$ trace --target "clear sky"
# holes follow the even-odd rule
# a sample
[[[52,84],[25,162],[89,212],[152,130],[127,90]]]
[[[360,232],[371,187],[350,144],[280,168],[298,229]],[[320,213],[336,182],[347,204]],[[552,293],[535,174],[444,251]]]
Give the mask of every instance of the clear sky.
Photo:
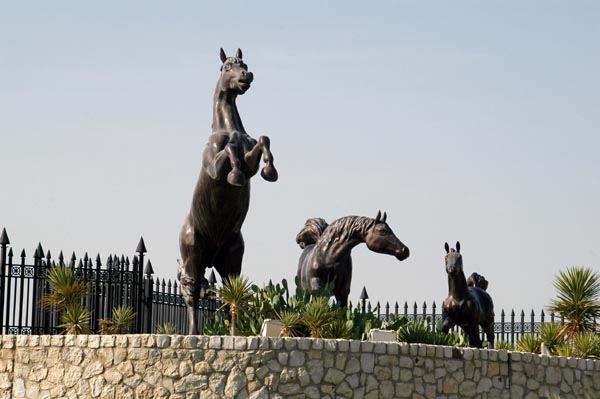
[[[269,135],[280,178],[275,184],[254,177],[250,209],[242,230],[247,244],[242,272],[257,284],[294,278],[300,253],[294,237],[308,217],[321,216],[330,222],[345,215],[375,216],[378,210],[387,211],[389,225],[412,252],[405,262],[368,251],[364,244],[353,251],[354,271],[350,300],[356,301],[364,285],[373,300],[440,304],[447,292],[443,244],[461,242],[466,274],[476,271],[486,276],[497,309],[542,310],[554,295],[552,280],[558,271],[574,264],[600,269],[600,24],[600,4],[596,1],[461,1],[307,2],[102,1],[0,2],[0,227],[5,227],[16,250],[26,249],[30,256],[39,242],[52,253],[101,254],[103,261],[110,253],[132,255],[142,235],[157,276],[175,279],[179,229],[188,209],[212,120],[212,96],[219,73],[219,47],[232,55],[239,46],[256,81],[237,102],[245,127],[251,136]]]

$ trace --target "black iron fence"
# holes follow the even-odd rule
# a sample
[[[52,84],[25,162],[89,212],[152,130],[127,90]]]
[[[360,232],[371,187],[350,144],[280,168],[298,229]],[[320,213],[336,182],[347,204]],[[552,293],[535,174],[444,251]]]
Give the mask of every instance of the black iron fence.
[[[549,322],[553,323],[557,322],[564,323],[563,319],[557,319],[554,313],[550,313],[548,320],[543,308],[538,315],[533,310],[527,315],[523,309],[518,314],[513,310],[508,314],[503,310],[496,314],[496,320],[494,324],[495,340],[509,342],[513,344],[519,341],[523,335],[529,334],[538,335],[542,324]],[[383,307],[378,301],[375,306],[366,300],[369,298],[363,298],[359,305],[368,312],[374,312],[382,320],[387,321],[391,321],[405,316],[409,321],[422,320],[426,320],[434,331],[443,320],[441,309],[438,310],[435,300],[429,308],[425,302],[419,307],[415,301],[411,307],[406,301],[402,307],[397,302],[391,307],[388,301]],[[364,289],[362,293],[367,293]]]
[[[97,333],[100,328],[98,320],[110,318],[114,308],[122,305],[131,306],[136,313],[136,320],[132,333],[154,333],[159,325],[168,323],[174,326],[179,333],[187,333],[188,315],[181,291],[176,281],[155,278],[151,262],[146,259],[146,248],[142,237],[132,257],[110,255],[103,264],[99,255],[94,260],[86,254],[80,259],[73,253],[70,259],[65,259],[62,252],[55,260],[48,250],[45,254],[41,244],[33,251],[33,263],[28,263],[25,249],[15,256],[5,230],[0,234],[0,334],[57,334],[61,323],[59,315],[41,307],[41,299],[51,291],[46,276],[50,268],[56,265],[64,265],[72,268],[77,278],[86,283],[88,294],[84,299],[84,304],[92,313],[90,329]],[[495,329],[496,339],[515,343],[525,334],[538,334],[542,323],[555,322],[555,314],[550,314],[548,320],[543,310],[537,315],[533,310],[527,314],[522,310],[518,314],[513,310],[508,314],[502,309],[496,316]],[[398,304],[372,305],[364,288],[359,305],[368,312],[374,311],[382,320],[390,320],[395,317],[405,317],[409,320],[427,320],[434,330],[443,318],[434,301],[429,308],[425,302],[420,308],[416,302],[410,308],[406,301],[402,307]],[[200,331],[213,319],[214,314],[221,304],[214,299],[203,299],[198,306]],[[208,281],[213,285],[216,281],[213,273]]]
[[[40,243],[32,255],[33,262],[28,262],[25,250],[16,255],[10,245],[7,233],[4,229],[0,236],[0,334],[55,334],[59,332],[61,323],[59,315],[41,306],[42,298],[51,292],[47,277],[50,267],[61,265],[70,267],[77,278],[86,284],[89,293],[82,302],[91,313],[90,329],[95,332],[100,330],[99,319],[111,318],[113,309],[123,305],[132,307],[137,314],[132,333],[154,333],[158,326],[169,323],[182,333],[187,332],[188,318],[185,304],[177,282],[154,279],[154,273],[151,262],[144,257],[147,251],[142,237],[132,258],[123,256],[110,255],[103,265],[99,254],[94,260],[86,254],[80,259],[73,253],[68,261],[61,252],[55,260],[49,251],[45,253]],[[220,305],[215,299],[200,300],[197,310],[199,314],[199,327],[201,331]]]

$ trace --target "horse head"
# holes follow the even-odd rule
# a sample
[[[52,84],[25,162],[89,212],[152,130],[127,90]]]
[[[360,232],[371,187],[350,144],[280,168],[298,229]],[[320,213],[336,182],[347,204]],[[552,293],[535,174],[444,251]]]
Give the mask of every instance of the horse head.
[[[460,272],[462,272],[463,268],[462,256],[460,253],[460,244],[457,240],[456,249],[450,248],[447,242],[445,243],[446,257],[445,256],[446,272],[450,275],[456,275]]]
[[[322,218],[311,218],[306,221],[304,226],[302,230],[297,234],[296,239],[297,244],[303,249],[308,245],[315,244],[318,239],[324,231],[328,226],[328,223]]]
[[[368,248],[374,252],[383,253],[395,256],[399,260],[401,261],[409,257],[409,248],[404,245],[395,235],[389,226],[386,222],[387,215],[384,211],[383,217],[379,211],[372,226],[367,231],[365,237],[365,242]]]
[[[238,95],[244,94],[250,87],[253,80],[253,76],[252,72],[248,72],[248,68],[242,59],[242,53],[241,49],[238,49],[234,57],[227,57],[223,49],[221,48],[220,53],[220,57],[223,64],[221,67],[221,76],[219,80],[219,86],[222,91]]]

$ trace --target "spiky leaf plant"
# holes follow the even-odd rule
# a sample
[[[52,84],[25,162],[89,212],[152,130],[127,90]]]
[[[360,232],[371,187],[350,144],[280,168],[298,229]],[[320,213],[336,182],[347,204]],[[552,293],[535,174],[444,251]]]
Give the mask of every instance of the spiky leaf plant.
[[[76,278],[71,268],[62,265],[50,268],[47,275],[47,281],[49,285],[51,293],[46,295],[42,299],[42,304],[43,308],[50,310],[56,313],[60,313],[74,304],[79,304],[83,298],[87,297],[87,285]]]
[[[334,320],[325,328],[324,333],[324,338],[339,339],[350,339],[352,336],[352,330],[353,324],[351,320],[347,320],[341,317],[341,314],[338,314]]]
[[[67,307],[61,317],[62,324],[58,326],[63,329],[63,334],[72,334],[76,335],[83,334],[91,334],[92,332],[89,327],[89,323],[91,319],[91,313],[80,303],[74,303]]]
[[[500,350],[506,350],[513,351],[515,348],[515,346],[511,343],[507,341],[500,340],[500,341],[495,342],[495,348],[493,349]]]
[[[236,275],[223,279],[223,286],[215,290],[217,296],[229,310],[231,318],[230,331],[230,335],[235,336],[237,333],[237,324],[238,318],[244,307],[253,298],[253,294],[250,281],[247,278],[240,275]]]
[[[534,353],[539,354],[541,353],[541,347],[542,341],[540,337],[530,334],[526,334],[517,342],[516,347],[517,351]]]
[[[280,335],[284,336],[295,337],[304,336],[303,329],[304,331],[305,327],[302,320],[301,315],[294,311],[285,310],[280,312],[278,316],[279,320],[283,323],[283,328]]]
[[[302,319],[310,331],[310,336],[316,338],[323,338],[325,332],[331,322],[335,319],[336,311],[332,310],[326,297],[320,296],[312,297],[306,305],[302,314]]]
[[[561,325],[557,323],[545,323],[541,325],[539,333],[540,338],[545,345],[551,353],[555,353],[556,347],[564,343],[565,341],[565,337],[563,333],[563,330]]]
[[[156,332],[156,334],[175,335],[180,334],[179,330],[175,324],[169,322],[165,322],[157,327]]]
[[[569,339],[574,337],[577,333],[594,330],[595,324],[595,319],[600,318],[600,276],[590,268],[578,267],[571,267],[563,271],[559,272],[554,281],[554,286],[557,291],[557,298],[551,301],[549,310],[553,311],[564,318],[565,322],[562,329],[562,333]]]
[[[112,315],[112,319],[100,319],[99,322],[101,334],[122,334],[129,333],[135,322],[136,314],[131,306],[122,305],[113,309]]]

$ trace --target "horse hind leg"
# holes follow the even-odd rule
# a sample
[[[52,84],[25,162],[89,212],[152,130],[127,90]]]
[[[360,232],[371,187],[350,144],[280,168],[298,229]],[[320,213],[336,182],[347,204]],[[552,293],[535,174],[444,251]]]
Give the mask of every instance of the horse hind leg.
[[[203,252],[194,228],[190,224],[187,218],[181,233],[180,240],[181,259],[179,263],[177,276],[181,284],[181,290],[187,309],[189,333],[191,335],[199,334],[197,312],[197,306],[200,298],[206,294],[209,286],[208,282],[204,276],[204,269],[201,265],[201,257]]]
[[[486,335],[487,340],[489,344],[488,348],[490,349],[494,349],[494,342],[495,338],[494,329],[494,323],[492,320],[492,322],[482,326]]]

